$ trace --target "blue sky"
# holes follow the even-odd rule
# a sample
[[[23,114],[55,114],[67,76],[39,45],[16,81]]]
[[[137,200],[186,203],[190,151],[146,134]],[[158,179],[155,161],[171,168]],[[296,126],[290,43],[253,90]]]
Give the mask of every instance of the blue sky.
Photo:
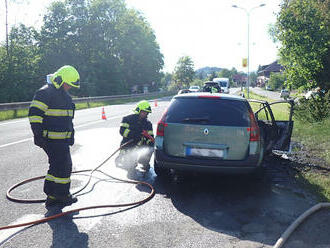
[[[241,9],[232,8],[233,3],[248,10],[265,2],[266,6],[252,10],[250,14],[250,71],[256,70],[259,64],[263,65],[273,62],[277,57],[277,44],[274,44],[268,34],[268,26],[276,21],[275,15],[279,10],[280,0],[198,0],[126,0],[127,5],[140,11],[151,25],[156,35],[165,63],[164,71],[172,72],[180,56],[191,56],[196,69],[206,66],[213,66],[230,69],[235,66],[238,70],[247,71],[242,66],[242,58],[247,56],[247,13]],[[42,13],[52,0],[16,0],[20,5],[15,4],[14,1],[9,0],[9,24],[13,25],[19,22],[36,27],[40,25]],[[0,7],[0,40],[5,41],[5,29],[4,0]]]

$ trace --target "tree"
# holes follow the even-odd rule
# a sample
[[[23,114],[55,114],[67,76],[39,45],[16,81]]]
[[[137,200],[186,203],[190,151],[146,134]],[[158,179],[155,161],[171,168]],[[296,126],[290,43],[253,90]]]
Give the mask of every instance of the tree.
[[[10,63],[7,63],[7,55],[2,48],[0,51],[0,73],[1,71],[0,84],[1,89],[0,98],[0,102],[28,101],[32,99],[35,89],[40,81],[39,74],[38,65],[40,57],[39,54],[39,50],[37,46],[35,46],[37,33],[35,29],[31,27],[27,27],[21,23],[18,27],[13,27],[10,32],[9,37],[9,43]]]
[[[155,81],[160,81],[160,70],[163,66],[163,56],[160,52],[160,49],[153,31],[142,15],[134,10],[129,10],[119,17],[117,31],[118,29],[118,40],[115,41],[116,53],[120,61],[122,67],[122,71],[128,88],[134,85],[138,85],[141,89],[145,85]]]
[[[217,72],[213,71],[212,72],[208,78],[209,81],[211,81],[215,78],[217,77],[216,73]]]
[[[184,57],[180,57],[174,70],[173,77],[173,78],[178,89],[182,89],[180,88],[185,87],[189,88],[191,83],[193,79],[195,74],[194,69],[194,64],[192,60],[189,56],[182,56]]]
[[[275,26],[276,32],[274,30],[270,31],[276,36],[275,38],[281,42],[282,46],[280,49],[281,64],[285,67],[285,72],[287,76],[287,84],[296,88],[300,87],[309,88],[317,86],[326,89],[330,88],[330,24],[329,18],[330,14],[329,7],[330,0],[284,0]]]
[[[284,74],[280,73],[273,73],[273,71],[270,75],[269,83],[268,83],[270,87],[274,90],[281,88],[284,86],[284,82],[286,81],[286,78]]]
[[[252,85],[253,87],[256,86],[257,78],[257,73],[254,71],[249,73],[251,87]]]
[[[52,4],[44,18],[44,24],[41,31],[40,45],[42,53],[42,63],[48,74],[54,68],[59,67],[63,62],[74,65],[81,72],[81,76],[87,83],[82,83],[81,90],[76,94],[93,95],[115,94],[123,92],[129,93],[132,85],[137,84],[141,86],[145,84],[156,86],[156,82],[161,80],[159,72],[163,65],[163,59],[153,31],[143,17],[133,10],[127,9],[124,0],[96,0],[92,1],[82,0],[69,0],[65,2],[58,1]]]
[[[161,83],[160,87],[163,87],[161,88],[166,89],[171,82],[172,80],[172,74],[167,72],[165,73],[161,73],[162,75],[161,79]]]

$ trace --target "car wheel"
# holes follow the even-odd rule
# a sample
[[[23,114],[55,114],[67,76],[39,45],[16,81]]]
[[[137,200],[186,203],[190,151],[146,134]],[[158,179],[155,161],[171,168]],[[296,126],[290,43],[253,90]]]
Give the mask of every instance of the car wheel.
[[[161,167],[155,160],[154,162],[154,170],[157,176],[162,177],[160,178],[165,178],[169,176],[170,172],[170,170],[166,168]]]

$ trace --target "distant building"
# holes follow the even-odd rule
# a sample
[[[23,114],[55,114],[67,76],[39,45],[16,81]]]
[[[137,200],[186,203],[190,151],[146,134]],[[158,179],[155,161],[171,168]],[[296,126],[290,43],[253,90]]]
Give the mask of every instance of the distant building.
[[[284,71],[284,67],[278,63],[278,61],[277,60],[272,63],[267,65],[260,66],[258,72],[257,82],[257,86],[262,87],[266,86],[264,85],[268,82],[271,73],[281,73]]]
[[[247,81],[247,76],[240,74],[236,74],[232,76],[233,81],[235,84],[233,85],[234,87],[241,86],[245,85]]]

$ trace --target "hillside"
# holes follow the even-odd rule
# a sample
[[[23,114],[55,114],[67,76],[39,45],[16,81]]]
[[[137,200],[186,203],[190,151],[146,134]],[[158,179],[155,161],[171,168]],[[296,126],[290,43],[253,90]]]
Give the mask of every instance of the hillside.
[[[204,78],[208,76],[207,75],[212,73],[214,72],[218,72],[222,70],[222,68],[214,67],[205,67],[198,69],[195,71],[196,77],[200,78]]]

